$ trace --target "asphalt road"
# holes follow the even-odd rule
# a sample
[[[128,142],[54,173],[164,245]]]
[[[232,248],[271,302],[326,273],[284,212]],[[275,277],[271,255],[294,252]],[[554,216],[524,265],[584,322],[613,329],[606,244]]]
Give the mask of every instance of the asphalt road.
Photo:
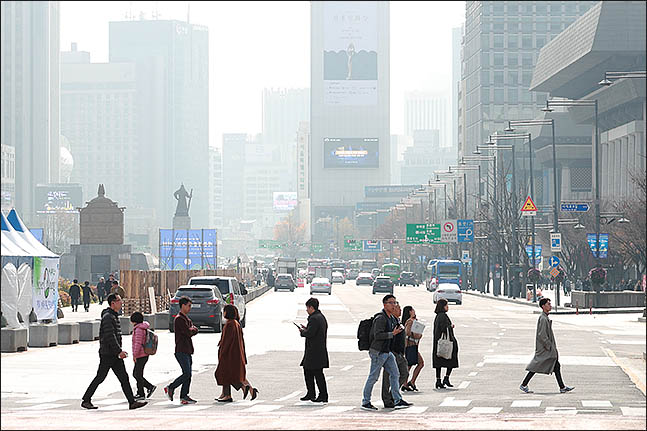
[[[146,407],[130,412],[115,376],[109,375],[92,400],[100,409],[90,412],[80,408],[80,398],[96,371],[98,342],[39,349],[33,348],[21,353],[2,354],[1,412],[3,429],[99,429],[103,428],[144,429],[156,428],[297,429],[453,428],[470,429],[646,429],[644,383],[645,323],[639,323],[634,315],[552,316],[565,384],[576,387],[572,393],[560,394],[554,376],[536,375],[530,384],[533,394],[523,394],[518,388],[534,350],[535,325],[538,317],[533,308],[465,294],[461,306],[450,304],[449,312],[458,342],[460,367],[451,374],[454,389],[434,390],[435,375],[431,363],[431,332],[435,305],[424,287],[395,287],[395,294],[401,306],[412,305],[427,329],[419,347],[426,362],[417,383],[419,393],[404,392],[404,399],[415,405],[405,410],[382,409],[379,381],[374,387],[372,403],[381,409],[371,413],[360,409],[362,389],[369,370],[368,352],[358,351],[356,333],[358,322],[380,310],[382,294],[372,295],[369,286],[356,287],[351,280],[344,285],[334,285],[332,295],[316,294],[329,325],[328,344],[331,367],[325,371],[331,400],[325,406],[297,400],[305,393],[301,363],[304,342],[291,322],[306,323],[305,302],[310,297],[307,286],[292,292],[269,292],[248,305],[248,321],[244,332],[248,359],[247,374],[251,384],[260,390],[257,401],[243,401],[241,392],[234,392],[235,403],[221,404],[213,401],[221,392],[214,379],[219,334],[203,331],[195,337],[194,371],[190,395],[199,403],[185,407],[165,399],[162,387],[181,373],[173,354],[173,334],[160,330],[160,347],[146,367],[146,377],[159,387]],[[130,351],[130,336],[123,337],[126,348]],[[132,362],[129,357],[126,368],[132,373]],[[99,315],[98,306],[88,316]]]

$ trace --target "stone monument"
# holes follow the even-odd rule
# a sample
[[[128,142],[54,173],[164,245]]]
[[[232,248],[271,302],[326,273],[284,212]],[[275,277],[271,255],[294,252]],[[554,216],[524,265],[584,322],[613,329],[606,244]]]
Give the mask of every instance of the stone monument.
[[[98,196],[86,203],[85,207],[80,209],[80,244],[71,245],[71,253],[74,263],[74,269],[75,278],[82,280],[88,280],[93,284],[97,282],[100,277],[124,269],[130,269],[131,245],[124,245],[124,207],[118,207],[117,203],[105,197],[105,190],[103,184],[99,184]]]
[[[174,217],[173,218],[173,229],[191,229],[191,219],[189,215],[189,211],[191,202],[193,189],[188,194],[182,182],[180,189],[174,192],[174,198],[178,201]]]

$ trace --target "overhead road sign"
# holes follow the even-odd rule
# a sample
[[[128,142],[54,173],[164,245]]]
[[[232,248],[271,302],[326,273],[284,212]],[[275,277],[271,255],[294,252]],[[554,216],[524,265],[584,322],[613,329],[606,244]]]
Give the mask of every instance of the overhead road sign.
[[[457,220],[444,220],[441,225],[441,241],[449,243],[458,243],[457,228]]]
[[[344,249],[348,251],[362,251],[362,243],[360,240],[350,239],[345,239],[344,242]]]
[[[474,223],[472,219],[458,219],[457,222],[457,230],[458,228],[457,234],[458,242],[474,242]]]
[[[406,224],[406,244],[419,244],[427,241],[427,223],[421,224]]]
[[[521,209],[522,215],[527,216],[535,216],[538,209],[537,208],[530,196],[528,196]]]
[[[560,211],[565,212],[588,212],[590,208],[590,207],[589,203],[561,203],[560,206]]]
[[[599,256],[598,256],[596,244],[596,233],[587,233],[587,240],[593,255],[593,257],[606,258],[608,257],[608,251],[609,233],[600,233],[599,236]]]
[[[551,252],[561,252],[562,250],[561,239],[562,241],[561,234],[562,233],[550,233],[551,245]]]
[[[363,240],[363,251],[366,252],[381,252],[382,250],[382,242],[379,240]]]

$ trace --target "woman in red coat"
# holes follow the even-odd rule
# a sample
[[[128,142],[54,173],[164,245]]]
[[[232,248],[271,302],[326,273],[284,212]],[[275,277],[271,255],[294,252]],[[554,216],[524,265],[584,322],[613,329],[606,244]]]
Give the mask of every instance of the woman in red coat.
[[[246,378],[246,363],[247,363],[242,329],[239,323],[239,314],[237,308],[233,305],[227,304],[222,312],[227,321],[222,330],[221,338],[219,342],[218,363],[215,373],[217,384],[223,387],[221,395],[217,399],[218,402],[232,402],[231,391],[231,385],[237,390],[243,389],[243,398],[245,398],[251,390],[251,399],[254,400],[257,396],[258,390],[252,387]]]

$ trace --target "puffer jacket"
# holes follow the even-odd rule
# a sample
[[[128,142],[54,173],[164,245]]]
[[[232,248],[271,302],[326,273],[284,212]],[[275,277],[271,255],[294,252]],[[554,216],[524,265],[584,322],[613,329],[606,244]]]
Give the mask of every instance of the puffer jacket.
[[[101,321],[99,335],[100,346],[99,353],[100,355],[113,356],[118,356],[122,349],[122,337],[119,319],[119,314],[110,308],[105,308],[101,314]]]
[[[143,349],[143,345],[146,340],[147,331],[150,326],[149,322],[144,321],[144,322],[136,324],[134,327],[132,338],[132,354],[135,359],[144,357],[148,356]]]

